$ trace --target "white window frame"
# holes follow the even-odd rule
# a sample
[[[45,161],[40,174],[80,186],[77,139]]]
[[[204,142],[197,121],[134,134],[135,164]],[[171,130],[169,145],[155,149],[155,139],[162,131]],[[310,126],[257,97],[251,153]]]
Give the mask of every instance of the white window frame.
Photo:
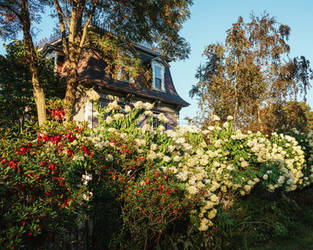
[[[163,64],[158,62],[159,61],[154,60],[151,62],[153,75],[152,88],[155,90],[161,91],[165,92],[164,80],[165,68]],[[161,70],[161,89],[156,88],[155,79],[155,67],[159,67]]]

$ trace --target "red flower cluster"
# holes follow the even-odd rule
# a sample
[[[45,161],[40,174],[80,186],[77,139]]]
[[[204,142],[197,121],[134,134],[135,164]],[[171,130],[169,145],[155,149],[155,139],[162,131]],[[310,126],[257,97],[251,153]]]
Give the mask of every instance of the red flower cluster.
[[[45,142],[49,142],[49,141],[54,144],[58,144],[62,139],[64,137],[71,143],[78,138],[71,132],[66,135],[65,136],[61,134],[56,135],[52,135],[50,136],[46,134],[40,135],[42,134],[38,134],[37,137],[38,142],[42,141]]]
[[[14,162],[14,161],[11,160],[9,163],[9,166],[13,169],[15,169],[16,165]]]
[[[75,139],[76,141],[76,136],[72,134],[74,133],[70,132],[65,136],[67,138],[70,143],[72,143]]]
[[[64,117],[65,117],[65,113],[63,109],[58,108],[53,110],[50,113],[52,119],[58,121],[63,121]]]
[[[29,152],[32,147],[32,144],[30,143],[26,144],[28,145],[23,146],[18,150],[16,151],[16,155],[23,154],[24,154],[28,152]]]
[[[17,163],[19,162],[14,162],[12,159],[11,161],[9,161],[8,165],[13,169],[18,168],[21,166]],[[8,162],[6,159],[3,159],[1,162],[3,167],[5,167],[5,165],[4,164]]]
[[[90,149],[84,145],[82,145],[81,147],[81,151],[82,149],[85,155],[90,155]]]

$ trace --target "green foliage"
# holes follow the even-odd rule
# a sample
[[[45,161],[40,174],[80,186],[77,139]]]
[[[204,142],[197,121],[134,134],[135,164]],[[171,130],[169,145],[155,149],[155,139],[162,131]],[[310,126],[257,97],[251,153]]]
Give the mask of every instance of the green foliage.
[[[0,142],[1,154],[1,166],[0,170],[1,190],[1,228],[0,241],[2,246],[13,248],[31,247],[34,244],[45,243],[45,240],[52,241],[49,237],[62,239],[66,228],[70,228],[77,219],[77,214],[81,209],[82,201],[85,188],[81,180],[82,173],[84,173],[84,166],[80,166],[71,160],[71,152],[76,152],[81,151],[80,145],[72,131],[77,134],[78,129],[74,126],[68,126],[65,130],[58,122],[53,122],[48,124],[44,131],[38,134],[38,140],[34,140],[33,134],[23,134],[16,138],[10,138],[6,135],[2,136]],[[67,151],[63,152],[63,147],[67,147]],[[72,145],[75,141],[76,146]]]
[[[6,46],[6,56],[0,56],[0,127],[4,128],[9,127],[16,131],[19,131],[23,129],[28,121],[35,120],[36,114],[35,104],[32,87],[32,79],[29,67],[27,63],[27,59],[22,41],[14,41]],[[54,72],[54,65],[48,60],[38,53],[39,61],[39,80],[46,93],[46,97],[50,98],[53,96],[61,96],[61,90],[57,79]]]
[[[287,25],[280,24],[272,17],[267,14],[258,17],[251,14],[250,22],[244,22],[243,18],[239,17],[237,22],[233,24],[231,28],[226,31],[227,35],[224,44],[217,43],[211,44],[205,49],[204,54],[206,61],[205,65],[199,67],[196,76],[199,81],[190,91],[190,95],[198,98],[200,110],[199,118],[202,125],[208,126],[211,122],[211,115],[218,114],[224,122],[229,114],[233,116],[236,127],[267,132],[266,122],[270,123],[273,117],[274,107],[283,104],[292,98],[296,99],[299,92],[305,96],[307,90],[310,86],[309,81],[312,75],[312,71],[309,66],[309,62],[303,57],[288,61],[288,54],[290,49],[287,43],[290,29]]]
[[[289,101],[284,103],[272,105],[272,108],[265,108],[262,112],[262,120],[264,124],[267,129],[266,133],[270,133],[276,130],[276,131],[284,133],[290,131],[294,128],[301,132],[308,132],[312,129],[313,123],[313,113],[308,105],[304,102]]]
[[[117,99],[99,111],[99,128],[88,129],[86,124],[77,125],[73,122],[65,122],[61,100],[56,100],[49,104],[52,119],[39,131],[30,130],[18,135],[7,132],[0,134],[0,194],[3,198],[0,203],[0,244],[9,248],[37,248],[61,248],[71,244],[75,248],[86,244],[89,249],[107,248],[112,249],[165,249],[172,245],[174,249],[245,249],[258,246],[276,238],[287,237],[295,230],[296,214],[304,203],[307,217],[312,210],[304,201],[303,195],[308,191],[313,180],[312,157],[312,133],[304,134],[294,131],[294,136],[273,133],[269,139],[260,133],[244,133],[233,128],[231,116],[221,127],[218,116],[214,117],[215,125],[204,131],[194,127],[181,127],[166,131],[163,125],[168,119],[163,115],[159,114],[160,125],[152,130],[151,110],[154,104],[138,102],[120,107]],[[72,241],[71,234],[85,234],[77,241]],[[291,191],[300,195],[300,201]],[[138,122],[144,123],[142,127],[137,126]]]
[[[288,241],[292,245],[297,242],[293,247],[299,247],[303,238],[300,236],[305,234],[305,230],[311,230],[311,224],[307,218],[311,218],[312,208],[303,198],[308,199],[312,198],[312,188],[306,189],[300,192],[286,194],[276,193],[269,195],[257,187],[248,197],[244,197],[236,200],[233,207],[227,210],[220,211],[216,219],[216,225],[219,232],[216,236],[219,239],[215,241],[219,243],[216,249],[280,249],[279,245],[286,245],[282,242]],[[268,245],[268,248],[264,247]],[[287,249],[282,247],[281,249]]]

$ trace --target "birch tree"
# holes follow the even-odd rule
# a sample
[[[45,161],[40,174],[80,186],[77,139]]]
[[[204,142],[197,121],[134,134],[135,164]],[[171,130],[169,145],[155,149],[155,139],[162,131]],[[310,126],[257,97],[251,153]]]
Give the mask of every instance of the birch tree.
[[[305,97],[307,90],[310,86],[310,79],[311,71],[308,60],[304,57],[291,59],[289,56],[290,48],[287,42],[290,32],[290,27],[279,23],[272,17],[266,13],[259,17],[251,14],[249,22],[244,22],[243,18],[239,17],[237,22],[233,24],[231,28],[226,31],[226,38],[224,44],[216,43],[208,45],[203,54],[206,58],[205,64],[199,67],[196,76],[199,81],[194,85],[189,94],[197,97],[200,109],[200,117],[203,124],[209,123],[211,115],[215,114],[226,120],[227,115],[232,115],[236,126],[240,128],[247,128],[255,130],[264,130],[265,125],[262,121],[262,111],[274,112],[276,106],[290,100],[297,100],[300,94]],[[270,117],[268,113],[266,117]]]

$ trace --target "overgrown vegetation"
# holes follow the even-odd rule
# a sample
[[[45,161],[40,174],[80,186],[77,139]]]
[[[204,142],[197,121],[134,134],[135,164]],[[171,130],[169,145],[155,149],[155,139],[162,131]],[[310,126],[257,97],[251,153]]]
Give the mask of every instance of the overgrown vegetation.
[[[32,88],[32,77],[27,64],[26,65],[27,58],[24,47],[21,41],[15,41],[6,45],[6,55],[0,55],[0,128],[10,128],[15,131],[22,131],[27,123],[27,122],[36,120],[36,108]],[[38,77],[46,94],[47,98],[57,97],[62,98],[64,91],[64,86],[57,77],[54,71],[54,64],[48,59],[44,58],[44,56],[38,53]]]
[[[60,101],[50,103],[52,120],[39,131],[31,129],[19,135],[3,131],[0,143],[1,174],[0,233],[0,244],[10,249],[58,248],[69,246],[88,249],[108,248],[113,249],[165,249],[170,246],[175,249],[245,249],[271,243],[276,238],[289,237],[298,227],[309,228],[310,224],[303,223],[311,216],[311,209],[308,202],[312,195],[313,170],[312,165],[313,133],[301,133],[295,130],[289,132],[295,136],[273,134],[269,139],[259,133],[245,133],[233,129],[231,116],[226,123],[220,124],[219,118],[215,117],[215,125],[204,131],[194,127],[181,127],[167,132],[162,124],[168,121],[164,115],[159,115],[160,125],[155,129],[151,128],[152,119],[151,115],[152,104],[139,102],[121,107],[116,99],[100,111],[99,128],[89,129],[87,125],[63,122],[64,115]],[[142,128],[137,128],[137,122],[143,115],[150,117]]]

